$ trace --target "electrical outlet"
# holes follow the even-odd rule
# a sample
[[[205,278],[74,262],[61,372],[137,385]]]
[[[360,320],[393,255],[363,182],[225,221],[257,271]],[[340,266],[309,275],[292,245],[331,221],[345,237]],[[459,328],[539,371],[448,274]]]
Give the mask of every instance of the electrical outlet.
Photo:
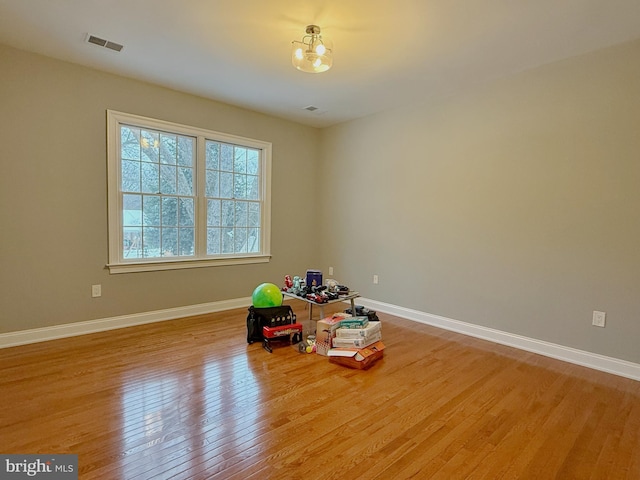
[[[334,273],[334,269],[331,265],[329,268],[329,272],[328,272],[331,277]]]
[[[101,297],[101,285],[99,284],[97,285],[92,285],[92,297],[96,298],[97,297]]]
[[[605,312],[597,311],[593,311],[593,314],[592,325],[600,327],[605,327],[606,314]]]
[[[373,275],[373,284],[378,284],[379,282],[379,280],[378,275]]]

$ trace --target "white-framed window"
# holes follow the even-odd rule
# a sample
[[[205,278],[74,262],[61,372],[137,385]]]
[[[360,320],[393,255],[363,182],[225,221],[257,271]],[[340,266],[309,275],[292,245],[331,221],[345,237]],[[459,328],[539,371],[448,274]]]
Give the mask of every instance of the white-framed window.
[[[107,110],[109,270],[113,273],[266,262],[270,259],[270,193],[271,147],[270,143],[134,115]]]

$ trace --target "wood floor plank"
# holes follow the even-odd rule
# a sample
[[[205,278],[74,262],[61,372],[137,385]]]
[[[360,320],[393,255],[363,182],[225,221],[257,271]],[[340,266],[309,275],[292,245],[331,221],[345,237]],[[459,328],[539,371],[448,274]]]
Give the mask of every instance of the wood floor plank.
[[[246,308],[0,350],[0,451],[4,453],[78,453],[80,479],[317,479],[509,479],[513,478],[640,479],[640,383],[387,315],[381,314],[386,356],[365,372],[331,364],[325,356],[301,354],[289,345],[277,346],[271,355],[258,344],[246,344]],[[302,302],[291,302],[299,318],[308,318]]]

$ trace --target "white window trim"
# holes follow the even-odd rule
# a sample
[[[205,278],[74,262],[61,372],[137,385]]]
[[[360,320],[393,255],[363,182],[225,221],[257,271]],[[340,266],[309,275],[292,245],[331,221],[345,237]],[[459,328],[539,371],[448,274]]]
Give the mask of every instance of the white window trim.
[[[107,266],[112,274],[123,273],[248,264],[269,262],[271,257],[270,251],[271,209],[271,163],[272,147],[271,143],[145,117],[111,110],[107,110],[108,201],[109,262]],[[119,159],[120,145],[119,124],[136,125],[140,124],[149,128],[177,133],[197,137],[196,197],[198,204],[198,226],[196,237],[196,249],[206,241],[206,229],[201,226],[206,224],[206,198],[199,193],[204,191],[205,138],[227,143],[237,144],[262,150],[261,160],[263,201],[261,212],[261,254],[249,254],[206,256],[187,258],[182,257],[169,260],[165,258],[142,260],[138,259],[128,260],[121,257],[122,235],[122,197],[120,193],[121,179],[121,171]]]

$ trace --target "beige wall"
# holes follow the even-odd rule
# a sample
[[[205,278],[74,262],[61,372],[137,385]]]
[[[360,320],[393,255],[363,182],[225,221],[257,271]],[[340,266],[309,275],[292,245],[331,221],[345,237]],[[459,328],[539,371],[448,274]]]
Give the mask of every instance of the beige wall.
[[[529,71],[446,99],[387,112],[320,131],[242,109],[0,46],[0,333],[248,296],[258,281],[280,282],[283,274],[333,266],[336,278],[359,289],[367,298],[640,363],[640,292],[640,134],[640,41]],[[262,265],[111,275],[104,267],[107,260],[105,109],[124,111],[273,142],[272,262]],[[310,198],[326,200],[320,222],[294,203]],[[601,330],[590,325],[592,310],[607,311],[607,327]],[[92,300],[89,286],[102,283],[103,297]],[[372,274],[379,274],[380,285],[371,285]]]
[[[622,359],[640,363],[640,64],[640,42],[634,42],[528,71],[437,102],[423,103],[339,125],[322,131],[324,198],[334,198],[340,209],[326,208],[323,215],[323,268],[335,266],[335,276],[372,299]],[[590,326],[593,309],[608,312],[606,329]],[[379,275],[380,285],[372,285],[372,274]]]
[[[300,214],[300,208],[290,208],[291,201],[317,197],[320,188],[313,179],[318,163],[318,130],[223,104],[5,47],[0,48],[0,333],[250,296],[254,286],[264,281],[282,283],[283,274],[305,270],[312,262],[320,244],[317,235],[305,235],[315,229],[314,219]],[[106,109],[111,109],[268,141],[273,143],[272,192],[272,261],[268,264],[112,275],[103,267],[107,264]],[[91,299],[91,284],[101,284],[103,296],[97,299]]]

